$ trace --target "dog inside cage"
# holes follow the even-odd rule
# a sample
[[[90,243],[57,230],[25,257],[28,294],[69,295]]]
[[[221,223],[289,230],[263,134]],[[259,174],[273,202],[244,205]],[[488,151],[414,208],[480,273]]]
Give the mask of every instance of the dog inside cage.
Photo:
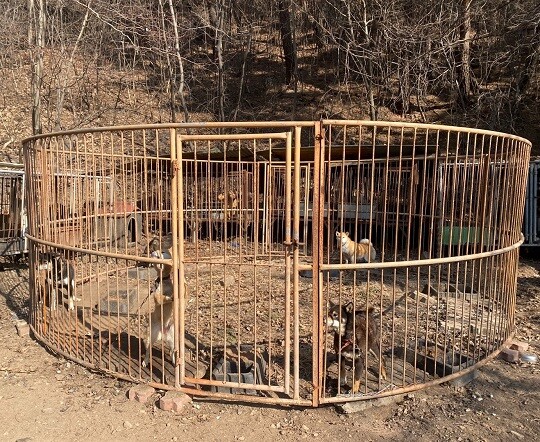
[[[338,377],[337,394],[341,393],[341,389],[348,386],[347,377],[347,372],[350,368],[353,373],[350,391],[354,394],[360,392],[361,378],[367,368],[367,362],[371,353],[379,362],[378,367],[379,377],[383,380],[387,380],[386,359],[380,347],[380,330],[374,312],[374,308],[362,309],[356,309],[352,301],[342,305],[329,302],[327,309],[326,324],[330,333],[333,337],[333,345],[335,360],[338,366]]]
[[[37,270],[42,275],[43,287],[43,300],[50,305],[51,310],[56,310],[59,303],[64,306],[64,300],[67,301],[67,309],[74,310],[76,301],[82,301],[76,296],[75,289],[75,273],[74,268],[67,258],[58,252],[46,251],[48,252],[38,252],[38,265]]]

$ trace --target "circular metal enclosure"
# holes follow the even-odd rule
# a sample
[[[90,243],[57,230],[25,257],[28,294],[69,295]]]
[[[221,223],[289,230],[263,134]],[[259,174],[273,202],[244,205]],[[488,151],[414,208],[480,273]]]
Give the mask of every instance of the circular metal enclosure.
[[[464,128],[406,123],[325,120],[316,122],[204,123],[95,128],[42,135],[24,140],[30,273],[30,324],[38,340],[60,354],[83,365],[125,379],[192,394],[233,400],[313,406],[399,394],[463,376],[495,355],[513,334],[517,272],[530,142],[514,135]]]

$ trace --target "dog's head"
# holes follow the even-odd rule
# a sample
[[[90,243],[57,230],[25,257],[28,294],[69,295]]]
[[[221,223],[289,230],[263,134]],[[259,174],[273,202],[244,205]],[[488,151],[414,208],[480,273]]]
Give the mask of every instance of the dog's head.
[[[168,259],[172,259],[171,250],[156,250],[151,252],[150,257],[157,259],[161,259],[163,260]],[[167,264],[159,263],[152,263],[151,265],[155,267],[157,270],[162,272],[162,277],[164,278],[170,275],[172,271],[172,266]]]
[[[353,306],[352,301],[344,305],[330,303],[328,304],[327,325],[328,329],[332,331],[341,335],[345,333],[347,322],[350,316],[353,312]]]
[[[148,243],[144,252],[149,255],[154,251],[167,250],[172,248],[173,242],[172,233],[165,234],[167,235],[153,237]]]
[[[347,232],[336,231],[336,234],[335,234],[337,242],[341,245],[345,245],[349,240],[350,242],[349,233]]]
[[[59,266],[60,261],[63,260],[61,256],[52,252],[45,252],[43,253],[39,253],[38,262],[38,270],[44,270],[51,271]]]
[[[229,190],[227,194],[224,192],[220,193],[217,197],[217,198],[223,205],[228,207],[234,209],[238,207],[238,198],[235,192]]]

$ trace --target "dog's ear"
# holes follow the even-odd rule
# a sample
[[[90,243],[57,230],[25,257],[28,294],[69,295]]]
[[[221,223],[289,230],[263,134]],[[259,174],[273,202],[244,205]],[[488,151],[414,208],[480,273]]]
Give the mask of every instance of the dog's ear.
[[[354,307],[352,302],[348,302],[344,307],[345,311],[348,313],[352,313],[354,309]]]
[[[335,305],[332,301],[328,299],[327,302],[327,309],[328,311],[332,309]]]
[[[349,232],[347,230],[345,233],[346,236],[349,236]]]

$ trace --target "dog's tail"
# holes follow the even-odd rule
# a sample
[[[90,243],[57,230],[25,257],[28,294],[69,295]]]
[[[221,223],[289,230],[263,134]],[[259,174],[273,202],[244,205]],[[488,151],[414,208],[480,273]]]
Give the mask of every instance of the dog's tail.
[[[370,248],[370,252],[369,261],[372,261],[376,260],[376,255],[377,257],[376,251],[373,245],[369,239],[365,238],[360,241],[360,244],[368,244]]]

